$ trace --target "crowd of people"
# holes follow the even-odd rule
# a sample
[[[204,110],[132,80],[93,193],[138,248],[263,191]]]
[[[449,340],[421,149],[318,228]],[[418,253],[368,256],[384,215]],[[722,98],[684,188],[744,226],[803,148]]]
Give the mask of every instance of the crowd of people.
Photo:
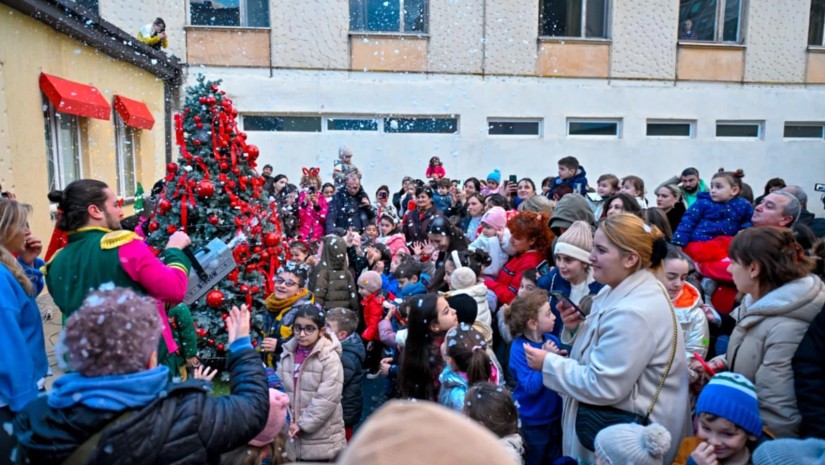
[[[261,309],[233,308],[227,317],[229,395],[209,394],[215,372],[198,365],[196,337],[183,338],[179,323],[194,331],[190,320],[170,316],[184,298],[190,266],[187,234],[175,231],[158,259],[137,233],[120,227],[121,207],[111,189],[100,181],[80,180],[48,196],[59,208],[58,227],[69,232],[67,245],[46,264],[40,257],[43,244],[28,230],[25,199],[0,198],[0,369],[1,463],[203,463],[248,464],[302,462],[371,463],[481,463],[542,465],[561,464],[740,464],[821,463],[825,458],[825,312],[825,221],[808,212],[805,190],[773,178],[756,200],[741,171],[720,170],[704,180],[693,167],[657,186],[655,206],[649,205],[643,178],[602,173],[592,184],[576,157],[561,157],[556,176],[504,180],[497,168],[483,178],[450,179],[438,156],[431,159],[422,179],[404,177],[397,191],[381,184],[371,201],[349,148],[341,148],[329,183],[323,182],[319,168],[304,168],[297,186],[265,165],[263,187],[289,239],[288,259],[274,277],[274,291]],[[49,368],[36,296],[46,287],[65,318],[56,356],[68,371],[44,391]],[[380,382],[388,405],[366,416],[364,385]],[[250,337],[250,311],[263,313],[263,337]],[[186,365],[195,372],[186,382]]]

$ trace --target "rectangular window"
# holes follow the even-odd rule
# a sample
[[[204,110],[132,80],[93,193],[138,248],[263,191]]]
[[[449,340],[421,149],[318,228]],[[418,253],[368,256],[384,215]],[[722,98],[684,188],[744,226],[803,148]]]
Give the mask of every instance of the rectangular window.
[[[346,118],[332,118],[328,117],[326,120],[327,122],[327,130],[332,131],[378,131],[378,120],[374,119]]]
[[[619,120],[576,120],[568,120],[568,136],[606,136],[619,137]]]
[[[609,0],[540,0],[539,28],[541,36],[563,37],[608,38],[608,28],[607,24],[608,16]]]
[[[825,35],[823,32],[825,29],[825,0],[812,0],[809,21],[809,36],[808,41],[809,45],[821,46],[825,46]]]
[[[428,29],[428,0],[349,0],[350,16],[350,32],[389,32],[412,33],[426,33]]]
[[[81,166],[79,121],[77,116],[57,112],[49,101],[44,98],[44,118],[47,155],[47,165],[49,190],[62,189],[74,180],[81,179],[82,171]]]
[[[190,10],[190,23],[193,25],[214,26],[269,27],[269,0],[189,0]]]
[[[287,132],[321,132],[322,128],[321,121],[322,117],[298,116],[270,116],[244,115],[243,120],[244,130],[249,131],[264,131]]]
[[[756,122],[721,122],[717,121],[716,128],[716,137],[723,138],[760,138],[762,133],[761,129],[762,123]]]
[[[418,117],[414,118],[384,118],[384,133],[442,133],[446,134],[458,132],[457,118],[427,117]]]
[[[541,120],[494,120],[488,120],[488,135],[513,135],[536,136],[541,136]]]
[[[825,123],[796,123],[786,122],[784,128],[784,138],[824,139],[825,137]]]
[[[115,112],[116,163],[117,177],[117,195],[121,198],[133,198],[135,195],[137,180],[136,171],[136,134],[134,129],[125,125],[117,112]]]
[[[680,0],[679,32],[678,36],[680,40],[741,43],[741,19],[743,15],[743,0]]]
[[[646,135],[653,137],[691,137],[692,135],[693,123],[684,121],[654,121],[648,120],[647,124]]]

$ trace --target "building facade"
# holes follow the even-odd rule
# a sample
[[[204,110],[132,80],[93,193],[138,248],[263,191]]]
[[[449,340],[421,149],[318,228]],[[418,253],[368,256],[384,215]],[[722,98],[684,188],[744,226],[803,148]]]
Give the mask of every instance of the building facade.
[[[148,1],[137,7],[127,0],[100,0],[101,14],[127,31],[158,16],[165,17],[173,45],[169,48],[186,62],[189,83],[199,72],[220,80],[241,111],[241,125],[261,151],[261,161],[296,179],[301,167],[314,165],[329,175],[339,146],[350,145],[370,189],[410,174],[423,177],[430,156],[440,155],[449,177],[483,176],[498,167],[503,175],[530,176],[537,182],[556,171],[556,159],[568,155],[576,156],[587,170],[592,185],[600,173],[635,174],[646,180],[649,200],[657,184],[688,166],[697,166],[705,179],[719,168],[742,168],[758,196],[767,178],[779,176],[810,191],[812,211],[822,212],[822,205],[811,192],[815,182],[825,182],[825,44],[823,36],[825,1],[717,0],[225,0]]]

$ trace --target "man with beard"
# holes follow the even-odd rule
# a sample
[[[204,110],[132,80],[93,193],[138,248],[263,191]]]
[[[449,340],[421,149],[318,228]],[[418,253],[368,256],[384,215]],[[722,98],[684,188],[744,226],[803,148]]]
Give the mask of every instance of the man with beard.
[[[122,230],[119,219],[122,213],[115,194],[105,183],[95,180],[83,179],[72,182],[62,191],[57,190],[49,193],[49,200],[57,203],[58,212],[57,227],[68,233],[68,244],[55,253],[45,268],[45,279],[48,290],[62,314],[64,326],[67,318],[81,307],[86,296],[103,285],[125,287],[158,300],[158,311],[164,326],[161,349],[171,352],[177,350],[163,304],[176,304],[182,301],[187,291],[190,262],[182,250],[190,244],[189,235],[179,231],[171,235],[160,260],[135,232]]]
[[[687,208],[689,208],[696,201],[698,193],[703,192],[708,192],[709,190],[704,181],[700,179],[699,173],[697,169],[693,167],[685,168],[679,177],[674,176],[660,185],[678,184]]]

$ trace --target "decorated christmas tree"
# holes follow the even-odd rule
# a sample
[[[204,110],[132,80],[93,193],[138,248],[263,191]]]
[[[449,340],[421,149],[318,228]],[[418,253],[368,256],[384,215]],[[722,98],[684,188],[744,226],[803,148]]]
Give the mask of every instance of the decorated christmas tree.
[[[191,250],[198,251],[216,238],[230,246],[237,267],[190,306],[195,322],[201,359],[223,357],[228,348],[224,321],[232,307],[247,304],[253,312],[253,339],[261,333],[265,298],[273,291],[273,278],[285,255],[281,242],[281,227],[272,205],[262,192],[263,180],[255,169],[259,152],[257,147],[246,143],[246,134],[239,130],[236,122],[237,112],[231,101],[219,87],[220,81],[208,81],[200,75],[195,85],[187,89],[184,112],[175,115],[175,134],[180,153],[177,163],[168,163],[164,188],[156,204],[155,215],[148,225],[148,244],[160,253],[169,236],[179,230],[186,232],[192,240]]]

